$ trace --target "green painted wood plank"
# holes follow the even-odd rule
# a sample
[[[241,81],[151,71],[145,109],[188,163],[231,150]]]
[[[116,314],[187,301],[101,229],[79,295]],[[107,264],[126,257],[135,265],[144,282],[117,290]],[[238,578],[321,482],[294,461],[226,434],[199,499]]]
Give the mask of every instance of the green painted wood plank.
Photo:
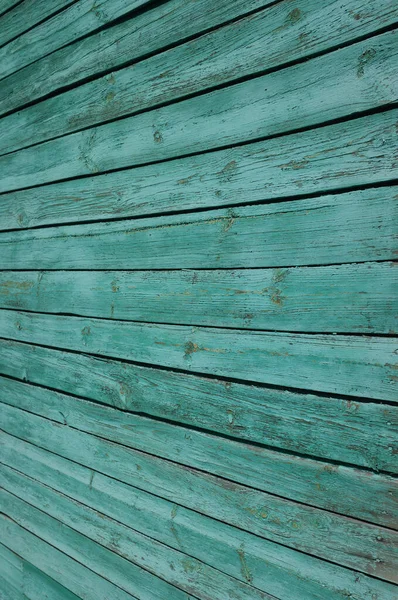
[[[22,34],[27,30],[59,11],[66,8],[74,2],[74,0],[51,0],[51,3],[46,0],[24,0],[20,4],[14,7],[13,10],[1,17],[0,24],[0,46],[4,45],[11,40]]]
[[[398,21],[398,10],[393,0],[356,0],[350,3],[350,9],[335,0],[320,3],[316,0],[284,0],[259,12],[141,62],[95,80],[9,116],[0,122],[0,153],[10,151],[103,122],[117,117],[124,116],[222,84],[288,63],[331,48]],[[8,60],[4,55],[3,64]]]
[[[0,543],[0,598],[10,600],[79,600],[77,596],[22,559]],[[11,591],[7,594],[8,589]],[[7,581],[8,585],[4,585]]]
[[[10,519],[2,515],[0,521],[0,527],[3,543],[16,553],[72,592],[83,600],[121,600],[132,600],[132,596],[60,551],[18,525]]]
[[[397,251],[398,198],[397,187],[381,187],[342,194],[322,196],[318,198],[233,208],[151,218],[8,232],[0,233],[0,268],[4,270],[21,269],[45,270],[76,269],[88,270],[137,269],[222,269],[316,265],[394,259]]]
[[[139,321],[290,331],[361,333],[398,333],[398,317],[394,308],[394,299],[398,294],[398,270],[394,262],[304,268],[276,269],[139,271],[0,271],[0,307],[48,313],[66,313],[76,315]]]
[[[171,325],[151,324],[42,314],[2,309],[0,313],[0,337],[127,360],[189,371],[294,388],[388,400],[397,400],[396,354],[396,342],[393,338],[318,334],[295,334]]]
[[[2,600],[3,582],[5,583],[4,590],[13,589],[16,593],[16,598],[19,598],[23,596],[22,584],[23,578],[23,563],[22,559],[12,552],[2,544],[0,544],[0,577],[1,581],[0,586],[0,597]],[[9,600],[13,600],[14,596],[9,596]],[[3,464],[1,468],[4,468]]]
[[[13,7],[21,2],[21,0],[1,0],[0,5],[0,15],[2,15]]]
[[[134,116],[79,132],[0,157],[0,191],[3,192],[58,180],[152,162],[280,134],[300,128],[313,126],[333,119],[350,116],[363,111],[388,105],[398,100],[398,31],[392,31],[289,68]],[[231,165],[223,174],[223,178],[229,178],[236,165]]]
[[[18,470],[63,493],[67,490],[69,496],[128,526],[221,570],[242,581],[246,581],[258,588],[275,595],[282,600],[291,600],[291,590],[294,589],[296,600],[346,600],[348,589],[353,600],[390,600],[394,589],[390,584],[295,551],[210,518],[96,472],[4,433],[0,439],[2,446],[2,461]],[[132,515],[131,506],[136,509]]]
[[[8,468],[4,467],[3,488],[15,496],[5,495],[5,511],[18,522],[50,543],[63,545],[65,541],[64,528],[58,526],[60,522],[118,555],[154,574],[178,588],[175,593],[170,589],[166,592],[177,598],[186,598],[180,590],[203,600],[234,598],[238,600],[271,600],[275,598],[247,584],[242,583],[183,553],[170,548],[114,520],[43,485]],[[64,551],[75,557],[75,544],[68,544]],[[135,581],[130,590],[140,595],[139,587]],[[50,519],[31,507],[38,509],[45,507],[44,513],[54,518]],[[53,536],[53,523],[60,532],[59,537]],[[14,496],[24,500],[28,505],[17,500],[14,507]],[[89,543],[88,548],[92,547],[97,548]]]
[[[0,600],[26,600],[26,597],[21,590],[12,586],[5,578],[0,575]]]
[[[211,153],[211,162],[206,154],[170,161],[165,169],[164,164],[154,165],[87,178],[68,181],[3,195],[0,207],[0,228],[5,229],[133,216],[196,208],[214,208],[218,206],[282,198],[386,181],[398,176],[395,156],[397,149],[397,111],[393,110],[310,131]]]
[[[123,16],[137,8],[146,5],[149,0],[96,0],[93,4],[93,0],[80,0],[71,4],[61,12],[30,30],[0,49],[0,61],[1,67],[0,78],[3,78],[64,46],[73,42],[84,36],[91,34],[100,28]]]
[[[367,504],[374,495],[379,499],[380,507],[387,508],[389,504],[388,498],[394,490],[394,480],[388,476],[371,474],[345,467],[337,467],[330,473],[323,462],[289,456],[268,449],[241,443],[185,428],[175,424],[171,424],[125,413],[83,400],[78,400],[64,395],[11,380],[2,380],[2,402],[10,405],[111,441],[204,471],[258,489],[339,513],[361,518],[369,514]],[[390,417],[393,422],[387,431],[382,433],[384,444],[396,445],[392,425],[397,429],[397,411],[390,410]],[[381,435],[374,426],[374,436]],[[319,487],[313,485],[316,480]]]
[[[78,596],[77,596],[51,578],[46,575],[38,569],[25,561],[24,563],[23,582],[23,588],[25,597],[31,600],[79,600]]]
[[[208,0],[169,0],[158,4],[154,9],[127,21],[78,41],[51,54],[9,76],[0,89],[0,113],[8,112],[56,91],[94,76],[128,64],[219,25],[271,4],[274,0],[248,0],[244,3],[240,0],[219,0],[215,3]]]
[[[109,531],[113,522],[105,517],[103,521],[108,531],[102,530],[101,544],[94,541],[85,535],[43,512],[3,489],[0,494],[5,514],[15,522],[31,533],[65,553],[69,557],[78,562],[124,591],[131,597],[141,600],[162,600],[166,598],[172,598],[178,600],[196,600],[197,596],[192,592],[186,592],[171,585],[164,580],[141,568],[123,556],[122,551],[116,552],[119,544],[131,552],[131,544],[124,544],[116,523],[112,531]],[[86,524],[82,523],[80,528],[87,534],[87,529],[98,534],[98,530],[94,524],[91,528],[89,523],[95,519],[95,515],[88,511],[79,511],[79,506],[71,505],[68,501],[62,505],[71,513],[76,509],[75,517],[78,521],[87,519]],[[273,600],[271,596],[266,596],[260,592],[257,596],[263,600]],[[59,496],[52,501],[62,502],[62,496]],[[109,549],[103,544],[107,542],[113,549]],[[211,596],[205,596],[202,600],[209,600]],[[69,520],[68,516],[64,514],[64,520]],[[109,539],[106,533],[112,533]],[[102,516],[96,515],[100,521]],[[146,556],[147,562],[151,556]],[[193,578],[192,573],[187,575]],[[83,519],[80,512],[84,514]]]
[[[110,476],[174,502],[176,498],[181,505],[268,539],[351,568],[394,582],[396,581],[396,542],[397,532],[340,515],[297,503],[197,471],[114,443],[48,420],[7,405],[3,404],[1,415],[2,429],[11,434]]]
[[[384,405],[297,393],[205,378],[182,373],[159,370],[79,354],[69,353],[0,339],[0,373],[16,378],[85,397],[125,410],[162,418],[251,442],[256,442],[297,453],[365,466],[380,470],[386,463],[380,460],[385,452],[384,435],[374,436],[375,429],[387,432],[390,428],[396,408]],[[394,512],[390,494],[379,494],[371,486],[371,482],[381,480],[369,478],[361,494],[368,490],[370,495],[365,519],[391,527],[390,515]],[[329,480],[335,472],[323,474]],[[345,469],[339,469],[336,473],[339,477]],[[355,510],[356,502],[352,501],[351,510]],[[344,501],[344,494],[336,499]],[[331,486],[328,482],[320,488]],[[311,499],[316,501],[317,494]]]

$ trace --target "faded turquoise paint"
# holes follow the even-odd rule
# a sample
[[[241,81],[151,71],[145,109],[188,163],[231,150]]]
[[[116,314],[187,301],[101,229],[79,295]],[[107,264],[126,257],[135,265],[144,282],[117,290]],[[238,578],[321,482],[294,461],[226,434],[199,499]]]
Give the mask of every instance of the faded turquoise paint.
[[[398,514],[397,267],[397,192],[398,8],[394,0],[218,0],[136,0],[20,1],[0,0],[0,290],[1,490],[0,599],[9,600],[342,600],[391,600],[398,594]]]

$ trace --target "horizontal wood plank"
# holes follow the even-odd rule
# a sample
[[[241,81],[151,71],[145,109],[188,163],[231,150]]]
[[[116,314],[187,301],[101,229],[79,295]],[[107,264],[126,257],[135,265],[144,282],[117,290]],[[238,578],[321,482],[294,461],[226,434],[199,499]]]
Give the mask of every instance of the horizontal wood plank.
[[[316,0],[284,0],[251,15],[150,58],[94,80],[8,116],[0,122],[0,153],[8,152],[107,121],[124,116],[207,89],[308,57],[315,51],[319,53],[361,36],[398,21],[398,12],[392,0],[350,0],[350,10],[335,0],[328,0],[321,3]],[[64,13],[81,12],[84,3],[80,2]],[[37,52],[37,42],[33,49],[33,58]],[[11,62],[4,55],[3,64]],[[24,35],[33,37],[34,31]],[[47,31],[49,23],[42,26]],[[58,35],[55,40],[60,43]]]
[[[11,434],[129,484],[172,501],[179,497],[177,503],[270,540],[284,544],[292,548],[392,582],[397,582],[395,569],[398,532],[294,502],[197,471],[108,441],[54,422],[10,406],[2,404],[1,428]]]
[[[373,600],[372,595],[377,594],[378,600],[390,600],[393,589],[390,584],[295,551],[210,518],[106,476],[4,433],[0,439],[2,446],[2,461],[14,468],[63,493],[67,490],[69,496],[130,527],[200,560],[258,588],[275,595],[282,600],[290,600],[292,588],[298,600],[345,600],[348,589],[355,600]],[[133,505],[136,509],[133,516],[131,510]],[[242,557],[246,566],[243,570]]]
[[[386,432],[391,430],[396,408],[384,405],[298,393],[229,382],[150,368],[90,356],[59,351],[0,339],[0,372],[5,375],[85,397],[120,409],[157,417],[240,439],[302,454],[369,467],[376,470],[385,469],[387,464],[392,462],[390,453],[395,444],[385,446]],[[371,496],[368,503],[365,519],[388,526],[394,526],[388,518],[393,511],[388,501],[390,495],[384,496],[382,506],[377,501],[383,497],[369,488]],[[382,433],[374,435],[375,428]],[[324,476],[332,477],[327,471]],[[368,478],[367,484],[374,480]]]
[[[3,78],[53,52],[59,48],[76,41],[81,37],[91,34],[97,29],[102,27],[123,16],[137,8],[145,5],[150,0],[98,0],[93,4],[92,0],[81,0],[70,3],[62,12],[57,14],[0,48],[0,78]]]
[[[2,15],[12,8],[16,5],[20,3],[22,0],[1,0],[0,5],[0,15]]]
[[[258,489],[318,507],[359,518],[368,517],[368,500],[376,496],[380,507],[387,509],[389,502],[388,497],[397,492],[394,479],[385,475],[375,475],[347,467],[336,467],[330,472],[324,462],[290,456],[268,449],[237,442],[160,421],[155,422],[147,418],[120,411],[26,384],[1,378],[4,403],[51,420],[159,457],[186,465]],[[380,434],[374,426],[374,435],[382,435],[384,445],[394,444],[394,426],[396,432],[398,420],[397,411],[390,410],[390,439],[385,431]],[[318,486],[313,485],[314,480],[318,482]]]
[[[63,545],[66,537],[63,532],[62,523],[91,540],[133,563],[158,576],[177,588],[175,592],[169,587],[163,584],[166,591],[173,598],[187,599],[180,590],[202,600],[223,600],[232,596],[239,600],[273,600],[274,596],[269,595],[245,583],[241,583],[202,562],[188,556],[184,553],[168,547],[120,523],[41,484],[4,466],[5,472],[2,481],[4,489],[14,495],[5,494],[5,509],[7,513],[34,533],[42,537],[48,542]],[[140,583],[135,576],[129,587],[121,586],[143,598],[151,597],[146,594],[141,595]],[[87,548],[93,547],[93,561],[106,554],[101,550],[98,554],[97,546],[88,543]],[[76,558],[76,545],[67,543],[66,553]],[[126,564],[126,576],[135,572]],[[46,508],[45,513],[51,517],[45,516],[36,509]],[[118,585],[117,573],[114,582]]]
[[[0,157],[0,192],[4,192],[64,179],[163,160],[284,133],[388,105],[398,101],[398,31],[392,31],[289,68],[134,116],[79,132]],[[223,174],[227,179],[235,169],[233,164]]]
[[[254,10],[271,4],[273,0],[248,0],[244,3],[240,0],[219,0],[215,3],[208,0],[170,0],[160,3],[154,9],[80,40],[49,55],[11,75],[0,86],[0,114],[11,111],[33,101],[71,85],[143,58],[162,49],[217,26],[231,19],[235,19]]]
[[[289,331],[360,333],[398,333],[398,317],[394,308],[394,299],[398,294],[398,270],[395,263],[366,263],[362,264],[306,268],[274,269],[144,271],[0,271],[0,307],[37,312],[152,322]]]
[[[0,233],[0,269],[42,270],[79,269],[86,270],[133,269],[187,269],[277,267],[392,260],[396,257],[397,247],[398,200],[397,187],[384,187],[302,200],[209,211],[190,214],[165,216],[150,219],[130,220]]]
[[[13,600],[14,596],[7,595],[6,591],[11,590],[15,590],[15,598],[23,598],[23,591],[22,587],[23,577],[23,567],[24,565],[22,559],[0,543],[0,575],[1,587],[5,582],[6,588],[0,587],[0,596],[3,600],[3,593],[4,595],[4,600]]]
[[[141,568],[127,558],[105,546],[106,540],[102,539],[102,544],[94,541],[79,531],[74,529],[54,518],[47,513],[25,502],[3,488],[0,492],[0,497],[5,515],[31,533],[72,559],[77,561],[127,594],[129,598],[144,600],[162,600],[169,597],[178,600],[186,600],[187,594],[181,589],[174,587],[166,581]],[[110,545],[118,547],[117,536]],[[197,596],[192,593],[189,600],[196,600]],[[262,600],[274,600],[264,595]],[[56,499],[62,502],[62,495]],[[90,520],[90,510],[86,516]],[[105,596],[105,598],[113,598],[113,596]],[[70,575],[68,572],[68,586]],[[203,600],[210,600],[209,596]],[[69,510],[74,510],[72,505]]]
[[[0,518],[0,529],[3,543],[14,552],[56,581],[74,593],[80,598],[87,600],[125,600],[130,600],[134,597],[102,577],[101,577],[85,566],[31,533],[3,514]]]
[[[398,177],[395,155],[398,153],[397,114],[395,110],[309,131],[215,152],[211,156],[199,155],[171,161],[166,165],[153,165],[55,184],[4,194],[0,204],[0,229],[9,229],[63,223],[126,217],[197,208],[214,208],[218,206],[282,198],[387,181]]]
[[[77,596],[46,575],[41,571],[22,559],[0,543],[0,594],[2,599],[7,600],[51,600],[56,598],[58,600],[79,600]]]
[[[4,46],[9,41],[19,36],[42,21],[49,18],[53,14],[68,7],[75,0],[51,0],[51,3],[47,0],[23,0],[23,1],[1,17],[0,24],[0,46]],[[0,6],[0,13],[3,12]]]
[[[397,385],[396,342],[393,338],[315,334],[294,334],[171,325],[152,324],[40,314],[2,309],[0,313],[0,337],[21,341],[172,368],[287,387],[388,400],[396,400]]]
[[[79,597],[74,594],[66,588],[58,583],[53,579],[49,577],[29,563],[24,560],[23,583],[23,590],[27,599],[32,600],[51,600],[56,598],[58,600],[79,600]]]

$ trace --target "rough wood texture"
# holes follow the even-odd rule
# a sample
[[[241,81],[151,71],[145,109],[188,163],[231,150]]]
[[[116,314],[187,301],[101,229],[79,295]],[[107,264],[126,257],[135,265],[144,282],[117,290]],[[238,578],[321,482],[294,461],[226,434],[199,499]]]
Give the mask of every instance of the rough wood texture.
[[[101,474],[4,433],[2,437],[2,459],[5,463],[60,492],[67,490],[69,496],[130,527],[219,569],[262,590],[275,595],[281,600],[290,600],[292,588],[298,600],[345,600],[347,588],[356,600],[389,600],[394,589],[390,584],[295,551],[276,543],[268,541],[193,511]],[[138,509],[132,514],[131,506]]]
[[[395,567],[398,532],[294,502],[189,468],[142,453],[20,410],[4,404],[1,419],[2,427],[6,432],[86,465],[90,468],[172,501],[177,497],[182,505],[265,538],[354,569],[391,581],[396,583],[396,572]]]
[[[0,46],[4,46],[8,42],[19,36],[32,27],[41,22],[47,19],[53,14],[66,8],[74,2],[74,0],[51,0],[51,3],[47,0],[24,0],[0,18]],[[4,12],[0,6],[0,13]]]
[[[10,151],[119,117],[130,114],[254,74],[267,71],[337,46],[376,29],[393,23],[397,16],[393,0],[355,0],[350,2],[350,10],[335,0],[328,0],[321,3],[317,0],[285,0],[254,14],[165,52],[107,75],[11,115],[0,122],[0,153]],[[81,5],[80,1],[71,11]]]
[[[7,600],[55,600],[79,600],[77,596],[33,566],[19,557],[4,546],[0,544],[0,576],[2,580],[0,590],[1,598]],[[8,594],[4,585],[5,579],[8,583],[10,590]]]
[[[8,112],[63,88],[84,80],[98,74],[113,70],[127,63],[134,62],[166,47],[224,23],[272,3],[272,0],[226,0],[167,0],[152,10],[137,17],[78,41],[74,44],[58,50],[50,55],[10,76],[2,84],[0,91],[0,114]]]
[[[312,199],[200,212],[196,213],[136,220],[39,229],[0,234],[0,269],[6,269],[169,269],[274,267],[393,260],[397,253],[398,201],[397,187],[383,187]]]
[[[393,446],[386,446],[386,430],[392,426],[396,409],[382,404],[364,403],[342,398],[333,398],[253,386],[144,367],[81,354],[75,354],[1,339],[0,370],[2,374],[70,393],[128,411],[161,418],[232,437],[294,452],[369,467],[376,470],[383,469],[383,455],[390,462],[389,454]],[[372,490],[373,498],[367,506],[371,511],[366,518],[391,526],[391,520],[384,513],[384,508],[376,504],[377,497]],[[394,514],[393,507],[386,505],[387,514]],[[381,432],[377,437],[372,434],[375,427]],[[387,503],[389,495],[382,500]]]
[[[5,403],[99,437],[173,461],[258,489],[322,508],[355,517],[368,519],[379,510],[388,514],[388,507],[392,504],[388,497],[398,492],[395,480],[389,476],[377,475],[346,467],[336,467],[330,472],[323,462],[289,456],[268,449],[219,438],[206,433],[187,429],[173,424],[151,423],[147,418],[126,413],[18,382],[2,379]],[[397,465],[391,457],[393,451],[388,452],[387,445],[396,446],[393,436],[386,431],[383,435],[384,455],[390,454],[390,465]],[[372,517],[376,523],[391,523],[392,510],[386,518]],[[389,416],[392,421],[390,428],[397,423],[397,410],[390,410]],[[242,464],[247,465],[245,471],[240,470]],[[363,492],[364,480],[369,482]],[[370,512],[368,506],[370,501],[373,505]]]
[[[391,600],[398,595],[398,405],[397,346],[398,134],[398,6],[395,0],[199,0],[0,0],[0,505],[0,600]]]
[[[138,321],[260,329],[307,332],[378,333],[398,334],[398,320],[393,301],[398,294],[398,270],[395,262],[385,262],[321,267],[275,269],[206,270],[128,271],[0,271],[0,307],[58,314],[66,313],[75,315]]]
[[[206,600],[222,600],[228,597],[234,597],[238,600],[273,600],[273,597],[245,583],[241,583],[183,553],[159,543],[83,505],[73,501],[6,468],[4,485],[6,490],[12,494],[5,492],[2,499],[8,514],[17,522],[56,546],[61,546],[64,552],[77,559],[96,572],[116,581],[130,593],[146,599],[170,597],[185,600],[187,591],[190,597]],[[46,514],[38,511],[43,504],[50,507]],[[161,579],[151,577],[150,573],[159,575]],[[26,500],[30,503],[25,505],[19,498]],[[192,578],[191,572],[197,573],[195,579]],[[165,582],[170,583],[178,589],[174,589]],[[151,583],[155,591],[152,597]]]
[[[145,5],[150,0],[95,0],[81,0],[73,2],[60,13],[59,13],[10,42],[0,49],[0,78],[3,78],[64,46],[68,45],[80,38],[91,34],[96,30],[129,13],[135,9]]]
[[[87,600],[107,600],[111,598],[115,600],[130,600],[134,597],[84,566],[79,562],[71,558],[64,553],[50,545],[20,526],[8,517],[2,515],[0,522],[2,541],[10,549],[53,579],[66,587],[80,598]]]
[[[141,114],[76,133],[0,157],[0,191],[3,192],[63,179],[158,161],[284,133],[391,104],[398,101],[398,31],[393,31],[289,68]],[[224,173],[224,178],[230,177],[233,164]],[[341,94],[333,93],[338,85]]]
[[[283,386],[289,381],[289,387],[388,400],[396,400],[396,348],[396,340],[382,337],[376,337],[315,334],[294,334],[184,326],[180,325],[166,325],[48,315],[10,310],[0,310],[0,337],[128,360],[200,373]]]
[[[206,155],[199,155],[169,162],[166,170],[164,165],[153,165],[87,178],[68,181],[3,195],[0,204],[0,229],[6,229],[144,215],[196,208],[214,208],[218,206],[275,199],[334,190],[347,187],[388,181],[398,177],[397,162],[397,114],[395,110],[309,131],[221,151]]]
[[[2,15],[12,8],[14,6],[20,3],[22,1],[20,0],[1,0],[0,5],[0,15]]]

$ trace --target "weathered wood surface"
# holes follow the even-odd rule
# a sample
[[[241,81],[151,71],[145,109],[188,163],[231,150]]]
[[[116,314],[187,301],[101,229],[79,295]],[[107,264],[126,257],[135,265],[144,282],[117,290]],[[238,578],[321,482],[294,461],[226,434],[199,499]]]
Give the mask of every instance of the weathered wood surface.
[[[0,223],[0,481],[1,493],[0,600],[178,600],[392,600],[398,588],[397,327],[394,300],[397,293],[397,202],[398,10],[394,0],[248,0],[160,0],[57,1],[44,6],[43,0],[0,1],[0,35]]]
[[[1,0],[0,5],[0,15],[2,15],[12,8],[14,6],[20,3],[22,1],[20,0]]]
[[[379,333],[398,334],[398,318],[394,304],[398,291],[398,270],[395,262],[385,262],[321,267],[280,269],[130,271],[0,271],[0,307],[28,311],[150,322],[306,332]]]
[[[33,566],[19,557],[0,543],[0,597],[5,600],[79,600],[77,596]],[[9,587],[3,587],[6,581]]]
[[[14,597],[19,599],[23,597],[23,592],[21,588],[23,573],[23,561],[16,555],[3,545],[0,542],[0,569],[1,585],[5,582],[8,584],[6,589],[15,590],[16,594]],[[0,598],[7,600],[13,600],[14,596],[8,596],[1,586],[0,588]]]
[[[398,100],[398,31],[392,31],[289,68],[134,116],[79,132],[0,157],[0,191],[3,192],[63,179],[158,161],[284,133],[391,104]],[[232,175],[229,167],[223,178]],[[341,94],[333,93],[338,85]]]
[[[1,428],[8,433],[117,479],[173,502],[177,498],[179,504],[264,538],[310,554],[389,581],[396,582],[396,569],[398,532],[392,530],[295,502],[190,468],[131,449],[4,404],[1,416]]]
[[[389,496],[397,494],[396,481],[389,476],[375,475],[347,467],[335,467],[330,473],[323,462],[289,456],[268,449],[219,438],[205,433],[162,422],[153,423],[146,418],[117,411],[84,400],[80,400],[51,391],[10,380],[2,381],[5,403],[60,423],[150,454],[223,477],[248,486],[342,514],[362,518],[366,515],[369,521],[369,501],[376,496],[378,506],[372,505],[373,514],[380,510],[389,515],[385,518],[376,517],[375,522],[380,524],[393,522],[394,510],[388,514]],[[384,434],[384,445],[395,445],[393,435]],[[390,413],[392,421],[390,431],[396,428],[397,419],[396,410]],[[240,472],[242,463],[246,465],[245,472]],[[364,483],[369,480],[367,488],[363,493]]]
[[[186,592],[191,597],[206,600],[223,600],[230,597],[239,600],[270,600],[274,598],[246,583],[239,582],[215,569],[181,552],[164,545],[77,502],[7,468],[3,467],[5,471],[2,481],[6,490],[12,494],[4,493],[5,512],[16,521],[37,535],[54,544],[75,559],[83,559],[85,565],[98,572],[98,567],[94,560],[108,561],[109,552],[128,560],[123,561],[112,559],[116,568],[100,574],[109,576],[113,582],[141,598],[152,598],[145,589],[147,581],[152,582],[157,592],[153,597],[160,598],[159,592],[163,589],[164,597],[186,600]],[[124,565],[123,581],[120,576],[118,564]],[[160,585],[158,579],[148,576],[147,571],[160,577]],[[43,505],[48,508],[45,514],[38,511]],[[170,583],[178,589],[174,590],[161,581]],[[68,527],[66,536],[62,523]],[[97,547],[92,541],[102,545]],[[192,573],[196,574],[194,579]]]
[[[3,82],[0,91],[0,114],[11,111],[33,101],[92,77],[144,58],[151,54],[232,20],[272,3],[273,0],[235,0],[219,0],[215,3],[208,0],[170,0],[160,3],[154,9],[80,40],[47,56],[11,75]]]
[[[33,26],[47,19],[52,15],[74,3],[74,0],[41,0],[24,0],[0,18],[0,46],[3,46],[29,29]],[[0,6],[0,13],[4,12]]]
[[[172,325],[153,324],[52,315],[7,310],[0,311],[0,333],[1,337],[67,349],[200,373],[283,386],[288,379],[289,387],[382,399],[396,399],[397,384],[396,373],[396,343],[395,339],[375,337],[315,334],[294,334]]]
[[[398,201],[397,187],[383,187],[302,200],[207,211],[191,214],[164,216],[150,219],[128,220],[62,227],[53,227],[0,234],[0,269],[43,270],[84,269],[126,269],[130,270],[177,269],[230,269],[246,267],[281,267],[389,260],[396,258],[397,247]]]
[[[69,557],[64,553],[45,542],[22,527],[6,516],[1,516],[0,525],[2,540],[5,545],[28,562],[71,591],[84,600],[122,600],[130,600],[134,597],[86,567],[79,562]]]
[[[292,588],[298,600],[345,600],[348,588],[354,600],[389,600],[393,588],[387,583],[295,551],[210,518],[106,476],[6,434],[2,434],[2,462],[63,493],[67,490],[69,496],[130,527],[221,570],[264,591],[275,595],[282,600],[290,600]],[[132,513],[131,506],[137,509]]]
[[[292,452],[354,464],[379,470],[385,467],[382,457],[386,455],[385,434],[374,435],[374,431],[391,427],[396,409],[385,405],[298,393],[229,382],[133,365],[86,355],[65,352],[0,339],[0,370],[2,374],[81,396],[128,411],[161,418],[239,439],[263,444]],[[378,495],[372,490],[373,499],[369,503],[368,520],[391,526],[388,515],[394,511],[387,504],[388,496],[383,499],[387,513],[376,502]]]
[[[398,20],[398,12],[392,1],[357,0],[350,3],[350,10],[334,0],[320,3],[316,0],[285,0],[254,14],[174,48],[85,84],[8,116],[0,122],[0,153],[7,152],[123,116],[137,112],[247,76],[273,69],[309,56],[314,52],[322,52],[367,33],[373,27],[389,25]]]
[[[73,180],[2,195],[0,206],[0,229],[24,228],[34,226],[145,215],[196,208],[214,208],[218,206],[285,198],[389,181],[398,177],[396,158],[397,152],[397,111],[394,110],[310,131],[281,137],[213,153],[209,156],[198,155],[168,162],[167,167],[157,164],[93,177]]]
[[[347,467],[335,467],[330,471],[324,462],[288,456],[269,449],[245,444],[162,422],[152,423],[146,418],[125,413],[57,393],[10,380],[2,382],[5,403],[108,440],[204,471],[254,488],[318,507],[355,517],[371,519],[380,524],[394,524],[395,511],[391,505],[391,496],[396,496],[398,491],[395,480],[385,475],[375,475]],[[397,424],[397,411],[390,410],[390,436],[388,440],[388,428],[383,434],[384,453],[392,455],[395,444],[393,429]],[[394,458],[389,460],[393,470],[397,466]],[[384,517],[371,517],[379,511],[384,513]],[[375,426],[373,435],[380,435]],[[373,505],[370,513],[368,506],[370,501]],[[240,467],[245,464],[244,473]],[[393,446],[388,452],[388,444]]]
[[[153,324],[41,314],[2,309],[0,313],[0,337],[55,347],[195,372],[282,386],[289,382],[289,387],[294,388],[388,400],[397,400],[396,356],[397,344],[394,338],[319,334],[295,334],[171,325]]]
[[[73,2],[62,11],[7,44],[0,49],[0,78],[3,78],[47,55],[56,50],[92,33],[96,30],[148,3],[149,0],[96,0],[93,4],[93,0],[81,0]]]

